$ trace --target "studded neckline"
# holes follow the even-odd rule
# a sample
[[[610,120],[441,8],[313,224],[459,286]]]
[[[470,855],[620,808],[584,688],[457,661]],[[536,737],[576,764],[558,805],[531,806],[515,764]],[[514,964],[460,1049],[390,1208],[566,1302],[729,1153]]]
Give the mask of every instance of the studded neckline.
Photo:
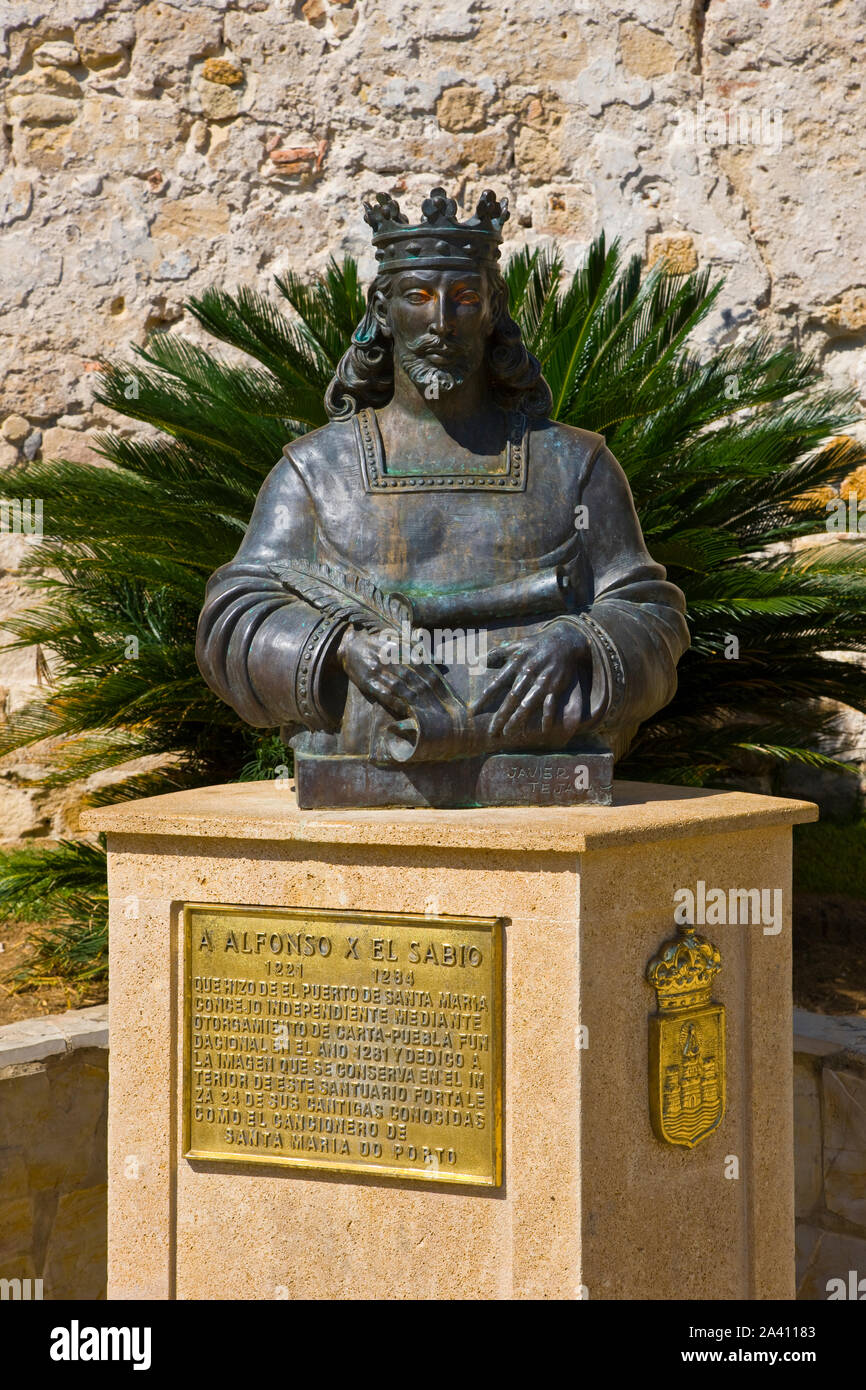
[[[520,412],[509,412],[509,435],[498,469],[493,472],[443,472],[428,474],[389,472],[385,458],[383,442],[374,410],[368,407],[360,411],[353,419],[365,492],[420,491],[470,491],[525,491],[528,462],[528,419]]]

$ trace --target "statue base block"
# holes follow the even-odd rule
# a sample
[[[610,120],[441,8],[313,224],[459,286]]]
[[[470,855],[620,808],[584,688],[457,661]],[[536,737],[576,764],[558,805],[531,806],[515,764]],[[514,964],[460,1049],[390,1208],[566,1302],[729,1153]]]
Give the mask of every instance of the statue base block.
[[[617,783],[611,807],[312,811],[299,808],[291,792],[270,781],[205,788],[88,811],[82,824],[108,833],[110,903],[109,1298],[119,1299],[648,1299],[791,1299],[794,1294],[791,964],[791,825],[818,816],[809,803],[734,793]],[[449,1148],[462,1152],[467,1112],[501,1131],[501,1158],[449,1183]],[[435,1171],[386,1176],[364,1165],[364,1143],[393,1169],[408,1157],[399,1130],[415,1107],[428,1127]],[[460,991],[484,951],[484,929],[498,942],[488,1001]],[[692,1001],[676,993],[683,966],[700,958],[707,978]],[[674,909],[690,893],[695,932],[679,954]],[[207,1144],[190,1142],[188,1119],[195,1106],[212,1126]],[[417,914],[371,934],[367,914]],[[238,907],[271,912],[270,927],[253,930]],[[476,957],[461,941],[459,917],[475,922]],[[333,978],[367,980],[367,994],[320,983]],[[265,1132],[289,1137],[278,1154],[255,1138]],[[334,1171],[346,1143],[356,1171]],[[190,1033],[210,1051],[193,1066]],[[302,1148],[306,1167],[291,1166],[291,1153]]]
[[[614,755],[594,750],[584,752],[495,754],[447,762],[378,766],[361,757],[315,755],[295,751],[295,773],[298,806],[303,809],[353,807],[424,807],[452,809],[519,806],[611,805]]]

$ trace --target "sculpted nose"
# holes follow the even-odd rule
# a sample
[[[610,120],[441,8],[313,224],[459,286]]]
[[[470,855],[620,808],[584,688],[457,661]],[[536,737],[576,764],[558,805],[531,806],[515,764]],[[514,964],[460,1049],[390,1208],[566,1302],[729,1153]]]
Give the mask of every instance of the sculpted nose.
[[[453,332],[454,327],[450,304],[447,294],[441,290],[435,297],[433,308],[431,327],[436,333],[446,336]]]

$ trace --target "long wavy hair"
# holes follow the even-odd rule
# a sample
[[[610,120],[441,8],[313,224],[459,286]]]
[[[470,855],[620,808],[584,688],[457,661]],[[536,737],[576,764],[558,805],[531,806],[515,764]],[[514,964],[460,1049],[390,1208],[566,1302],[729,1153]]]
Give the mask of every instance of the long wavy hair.
[[[373,311],[377,294],[390,299],[395,272],[379,274],[368,289],[366,313],[353,334],[349,348],[340,360],[325,395],[325,405],[329,418],[337,420],[349,419],[363,408],[385,406],[392,397],[394,385],[393,340],[383,333]],[[540,363],[525,347],[518,324],[509,316],[507,284],[496,267],[484,266],[484,272],[492,301],[498,309],[487,343],[486,360],[491,390],[497,403],[505,409],[519,410],[528,415],[544,418],[552,407],[551,391],[542,374]]]

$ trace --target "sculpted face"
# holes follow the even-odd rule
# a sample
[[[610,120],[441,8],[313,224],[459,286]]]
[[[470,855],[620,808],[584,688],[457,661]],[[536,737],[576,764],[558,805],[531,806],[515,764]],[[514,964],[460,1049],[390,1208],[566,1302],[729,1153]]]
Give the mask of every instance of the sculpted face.
[[[377,316],[393,337],[395,358],[413,382],[425,389],[425,394],[432,397],[459,385],[481,368],[497,309],[491,298],[485,276],[480,272],[443,271],[419,268],[402,272],[396,276],[387,299],[382,298],[377,306]]]

